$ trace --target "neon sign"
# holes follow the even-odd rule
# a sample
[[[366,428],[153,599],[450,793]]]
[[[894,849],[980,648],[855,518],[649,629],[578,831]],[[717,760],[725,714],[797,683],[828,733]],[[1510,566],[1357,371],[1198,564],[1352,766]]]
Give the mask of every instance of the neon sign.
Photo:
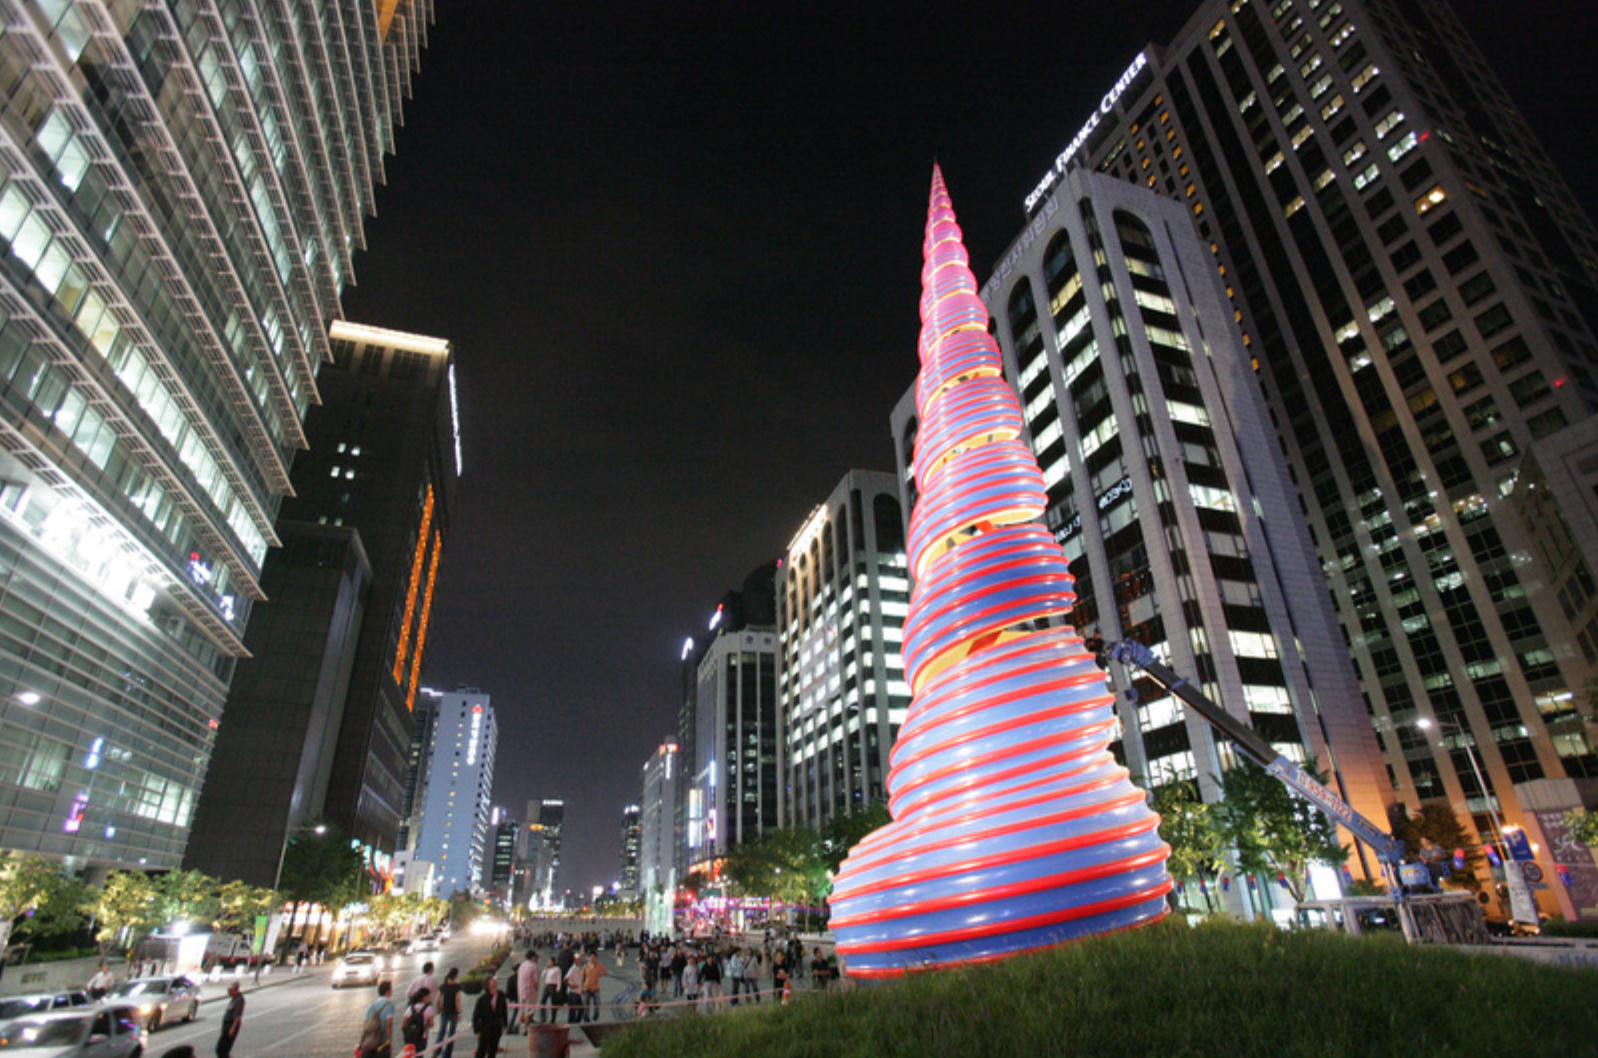
[[[1070,161],[1083,148],[1098,126],[1102,116],[1110,113],[1120,98],[1147,64],[1146,53],[1140,52],[1110,90],[1104,94],[1097,109],[1057,157],[1052,167],[1025,201],[1025,207],[1029,214],[1037,203],[1053,186],[1064,173]]]

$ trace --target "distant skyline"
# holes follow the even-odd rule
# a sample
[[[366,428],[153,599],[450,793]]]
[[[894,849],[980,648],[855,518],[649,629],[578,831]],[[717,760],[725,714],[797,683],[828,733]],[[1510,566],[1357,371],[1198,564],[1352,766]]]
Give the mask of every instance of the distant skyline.
[[[471,11],[441,4],[415,89],[344,308],[350,320],[448,338],[457,349],[464,469],[441,571],[424,682],[442,691],[467,683],[493,695],[502,733],[493,802],[512,808],[543,796],[567,802],[561,889],[610,884],[618,871],[617,819],[637,794],[643,761],[674,731],[681,641],[703,631],[716,600],[781,548],[849,468],[892,469],[888,413],[915,376],[921,233],[932,161],[941,161],[979,280],[1024,223],[1023,200],[1141,48],[1174,38],[1200,5],[1186,0],[1127,5],[976,8],[933,1],[787,12],[711,1],[682,16],[658,5]],[[1598,130],[1583,119],[1595,84],[1586,50],[1598,13],[1589,0],[1557,0],[1528,10],[1474,0],[1453,5],[1582,202],[1597,193]]]

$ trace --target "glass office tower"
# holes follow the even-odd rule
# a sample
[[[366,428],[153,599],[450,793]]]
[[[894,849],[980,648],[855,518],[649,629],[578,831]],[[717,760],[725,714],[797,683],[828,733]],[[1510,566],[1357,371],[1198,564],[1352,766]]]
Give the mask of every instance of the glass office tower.
[[[1076,164],[1144,185],[1180,201],[1209,247],[1271,409],[1398,797],[1412,806],[1436,799],[1467,807],[1484,835],[1496,806],[1515,824],[1524,819],[1514,787],[1542,778],[1598,777],[1598,760],[1576,705],[1594,671],[1591,630],[1575,627],[1585,610],[1538,586],[1556,582],[1514,512],[1520,465],[1529,446],[1589,417],[1598,401],[1598,235],[1446,5],[1435,0],[1214,0],[1203,5],[1168,47],[1147,49],[1039,186],[1028,207],[1039,210],[1058,175]],[[1440,744],[1416,725],[1434,718],[1447,734]],[[1472,748],[1482,760],[1487,788],[1478,785],[1468,758]]]
[[[45,853],[76,867],[177,866],[252,602],[262,596],[259,576],[308,405],[355,252],[431,8],[428,0],[382,5],[357,2],[74,2],[51,0],[8,8],[0,38],[0,243],[0,697],[0,846]]]

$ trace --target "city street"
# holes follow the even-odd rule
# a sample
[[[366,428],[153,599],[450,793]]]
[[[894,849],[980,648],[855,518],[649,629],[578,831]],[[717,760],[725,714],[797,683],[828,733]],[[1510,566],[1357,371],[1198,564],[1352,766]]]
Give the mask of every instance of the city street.
[[[279,968],[257,988],[245,977],[246,1007],[243,1026],[233,1053],[238,1058],[277,1056],[284,1058],[349,1058],[359,1036],[364,1012],[376,994],[372,987],[333,989],[329,982],[335,961],[309,968],[296,977],[290,968]],[[195,1023],[166,1027],[151,1035],[147,1055],[156,1058],[185,1043],[202,1055],[212,1054],[226,1000],[226,978],[218,982],[205,981],[201,1012]],[[492,941],[465,932],[444,945],[441,952],[402,957],[399,971],[391,975],[396,995],[396,1056],[402,1048],[398,1041],[398,1019],[403,1010],[403,998],[398,995],[429,959],[434,962],[439,979],[451,967],[459,967],[463,973],[488,953]],[[476,997],[465,997],[463,1028],[469,1028],[470,1009]],[[464,1054],[470,1057],[475,1041],[464,1041]]]

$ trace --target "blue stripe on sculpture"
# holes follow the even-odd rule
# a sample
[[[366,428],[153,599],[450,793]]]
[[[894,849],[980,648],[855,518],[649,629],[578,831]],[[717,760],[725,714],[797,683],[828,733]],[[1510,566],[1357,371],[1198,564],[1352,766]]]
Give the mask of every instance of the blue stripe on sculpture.
[[[905,672],[914,696],[890,759],[889,804],[894,821],[853,848],[834,881],[832,927],[849,973],[871,977],[1000,958],[1158,920],[1171,886],[1156,817],[1107,749],[1116,729],[1112,695],[1074,630],[1045,627],[1071,610],[1075,588],[1065,558],[1047,530],[1036,524],[1046,499],[1036,461],[1022,444],[1020,403],[999,375],[1001,361],[940,173],[935,168],[923,252],[917,449],[913,469],[922,497],[911,519],[908,551],[915,584],[904,632]]]

